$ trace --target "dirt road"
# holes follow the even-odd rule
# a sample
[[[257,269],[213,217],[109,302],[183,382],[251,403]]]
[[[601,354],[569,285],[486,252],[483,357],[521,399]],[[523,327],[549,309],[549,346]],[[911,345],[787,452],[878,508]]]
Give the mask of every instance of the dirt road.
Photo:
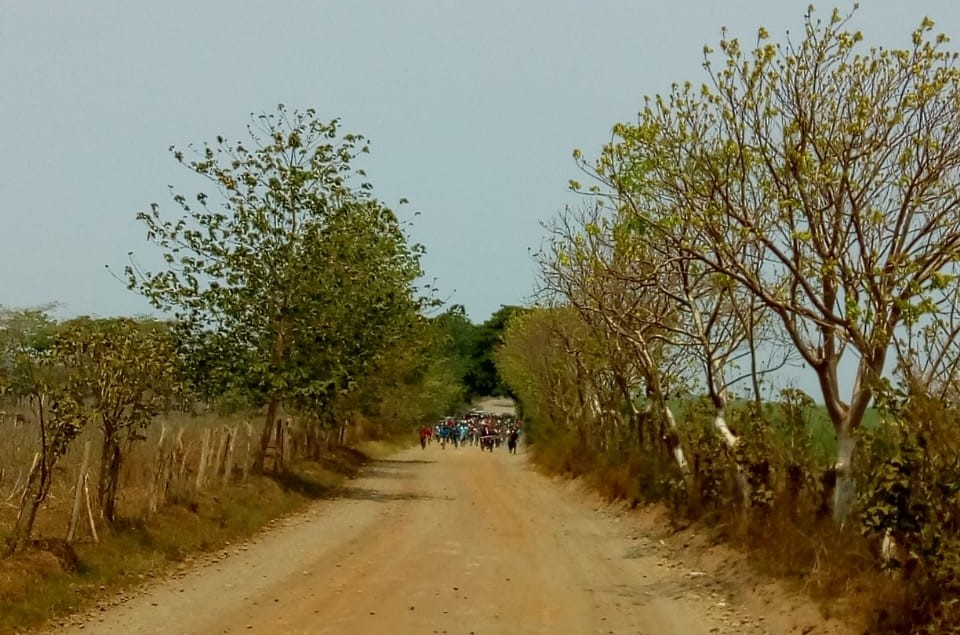
[[[655,634],[810,633],[843,632],[839,624],[824,622],[813,609],[800,602],[728,592],[721,571],[694,570],[684,563],[683,547],[639,531],[629,516],[601,506],[574,486],[537,475],[522,456],[499,449],[492,454],[473,447],[441,449],[434,444],[425,450],[416,448],[369,466],[341,499],[320,502],[302,515],[277,523],[274,529],[247,544],[231,547],[204,566],[185,571],[87,619],[84,624],[57,628],[56,633],[131,635],[137,633],[190,634],[255,633],[387,635]]]

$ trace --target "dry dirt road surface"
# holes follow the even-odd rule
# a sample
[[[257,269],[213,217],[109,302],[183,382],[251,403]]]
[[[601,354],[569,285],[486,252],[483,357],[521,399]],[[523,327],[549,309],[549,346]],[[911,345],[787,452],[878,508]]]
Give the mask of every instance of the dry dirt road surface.
[[[373,464],[337,499],[318,502],[306,512],[279,522],[255,539],[227,550],[71,624],[59,625],[54,632],[76,634],[238,634],[242,633],[388,635],[582,635],[597,634],[666,635],[792,633],[846,633],[842,625],[824,620],[807,602],[763,588],[738,589],[721,562],[706,570],[692,566],[682,544],[670,544],[671,536],[640,527],[627,512],[600,503],[573,484],[536,474],[522,454],[510,455],[502,448],[490,453],[471,447],[441,449],[436,443],[423,450],[417,447]]]

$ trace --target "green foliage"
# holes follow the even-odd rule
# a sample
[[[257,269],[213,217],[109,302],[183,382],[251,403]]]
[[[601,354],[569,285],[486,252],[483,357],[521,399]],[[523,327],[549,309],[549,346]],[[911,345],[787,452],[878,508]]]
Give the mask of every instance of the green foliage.
[[[49,307],[30,309],[11,309],[0,307],[0,398],[17,400],[26,398],[35,393],[38,378],[36,374],[39,361],[53,345],[56,333],[56,323],[48,314]]]
[[[949,341],[956,341],[956,279],[960,266],[960,220],[953,203],[960,195],[960,140],[954,132],[960,101],[960,70],[944,36],[935,34],[931,20],[923,19],[905,49],[867,48],[862,34],[851,27],[855,13],[834,12],[820,20],[812,8],[805,15],[801,37],[777,45],[762,28],[752,48],[725,31],[717,50],[704,49],[705,83],[676,83],[668,93],[647,98],[634,122],[614,126],[614,138],[591,163],[578,152],[574,159],[602,188],[600,193],[613,211],[611,228],[587,224],[556,252],[576,264],[580,247],[609,244],[632,255],[635,267],[657,266],[657,280],[685,289],[669,278],[673,270],[683,282],[707,275],[715,291],[730,290],[729,307],[761,307],[775,322],[775,332],[753,331],[749,350],[756,393],[756,351],[783,350],[786,357],[800,357],[816,375],[827,414],[838,438],[836,518],[844,518],[854,476],[846,469],[851,436],[862,423],[891,355],[911,358],[907,347],[894,347],[895,338],[942,319],[950,324],[941,329]],[[715,392],[715,373],[723,374],[723,340],[736,341],[737,331],[715,339],[702,330],[699,343],[692,342],[675,357],[715,360],[702,371],[708,391]],[[702,324],[713,324],[727,312],[711,312],[701,296],[671,290],[674,304],[697,309]],[[614,278],[604,286],[585,276],[595,290],[629,279],[620,267],[610,273],[583,265],[586,273]],[[837,364],[850,357],[859,360],[852,380],[842,383]],[[951,369],[955,355],[945,355],[931,376]],[[673,323],[666,323],[672,345],[680,339]],[[666,307],[660,315],[674,317],[676,307]],[[624,230],[631,226],[644,227],[643,233]],[[605,242],[590,236],[599,228]]]
[[[355,389],[362,376],[376,371],[399,342],[410,335],[422,309],[430,303],[416,293],[422,247],[409,244],[397,214],[372,196],[364,171],[353,164],[369,148],[361,135],[341,133],[338,121],[321,122],[313,109],[289,113],[281,104],[275,113],[254,116],[247,141],[234,142],[221,137],[197,150],[193,158],[172,147],[175,159],[212,184],[218,196],[200,192],[191,198],[175,192],[174,199],[183,215],[178,220],[164,220],[157,204],[138,215],[169,266],[164,271],[146,272],[133,263],[126,271],[130,287],[139,290],[159,309],[173,311],[185,332],[183,342],[196,393],[210,397],[223,396],[225,405],[268,405],[261,450],[264,454],[277,410],[283,403],[319,418],[334,401]]]
[[[501,378],[495,360],[495,350],[502,344],[504,331],[509,322],[515,316],[521,314],[526,310],[520,307],[504,305],[481,325],[475,325],[469,321],[462,306],[456,305],[433,319],[445,342],[443,348],[445,356],[450,360],[451,369],[461,381],[464,387],[463,402],[468,404],[474,397],[483,396],[511,395],[510,389]]]
[[[180,366],[169,325],[155,321],[124,318],[96,319],[81,317],[63,323],[60,327],[55,349],[58,360],[71,370],[73,379],[57,402],[55,411],[62,412],[67,406],[79,417],[99,426],[103,434],[102,457],[98,482],[98,498],[105,518],[109,523],[115,520],[116,500],[125,446],[142,437],[142,432],[155,416],[169,409],[180,390]]]
[[[462,386],[461,403],[469,403],[472,397],[478,394],[475,386],[466,384],[473,375],[473,356],[478,344],[478,327],[472,323],[466,315],[464,307],[460,305],[455,305],[431,320],[437,333],[439,350],[446,359],[450,370],[458,379]]]
[[[503,334],[511,319],[524,313],[525,309],[516,306],[504,305],[490,316],[475,332],[470,369],[465,378],[465,382],[470,392],[469,397],[489,395],[495,396],[509,394],[509,390],[503,383],[497,369],[494,358],[496,349],[503,341]]]
[[[540,434],[547,435],[548,426],[562,429],[570,425],[577,408],[576,386],[578,378],[563,341],[563,335],[581,328],[575,312],[569,309],[536,308],[519,315],[509,322],[503,334],[503,344],[494,352],[497,368],[504,381],[519,399],[526,419],[535,422],[531,437],[535,442]]]
[[[99,319],[79,317],[60,324],[56,346],[58,357],[63,363],[76,371],[78,380],[83,382],[79,399],[87,404],[90,419],[97,422],[106,430],[141,430],[160,412],[168,410],[179,391],[179,363],[170,329],[166,324],[147,319],[115,318]]]
[[[27,478],[15,525],[7,541],[7,553],[17,553],[23,549],[31,535],[38,510],[49,494],[55,467],[85,425],[83,378],[72,361],[63,334],[43,310],[3,311],[0,330],[3,334],[2,371],[0,375],[0,395],[28,402],[35,411],[40,450]]]
[[[926,625],[924,632],[943,632],[947,626],[960,624],[957,602],[960,597],[960,437],[957,426],[960,416],[956,408],[930,398],[920,386],[906,392],[884,394],[883,422],[875,428],[864,430],[860,461],[864,478],[859,500],[862,531],[878,541],[892,539],[895,549],[884,565],[898,570],[911,598],[908,613],[913,623]]]
[[[335,403],[335,418],[345,422],[358,415],[373,422],[377,426],[377,431],[367,430],[375,437],[401,432],[405,435],[412,428],[437,419],[444,415],[460,410],[463,405],[464,388],[461,379],[447,353],[449,342],[436,320],[418,319],[412,323],[408,336],[396,343],[371,371],[359,379],[351,392],[338,398]]]

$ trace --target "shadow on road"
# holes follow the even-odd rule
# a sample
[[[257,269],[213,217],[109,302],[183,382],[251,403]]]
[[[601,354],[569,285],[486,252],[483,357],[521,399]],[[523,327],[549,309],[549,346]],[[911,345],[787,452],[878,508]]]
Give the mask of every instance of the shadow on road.
[[[369,464],[362,469],[360,473],[364,478],[377,478],[400,479],[409,478],[411,471],[422,465],[430,464],[437,462],[430,460],[407,460],[386,459],[375,461]]]
[[[436,496],[407,492],[389,493],[374,489],[356,487],[358,488],[345,488],[337,494],[338,498],[354,500],[366,500],[380,502],[405,501],[413,501],[442,500],[450,501],[455,500],[448,496]]]
[[[418,459],[403,460],[397,459],[379,459],[372,464],[395,464],[402,465],[407,464],[411,465],[422,464],[430,464],[438,462],[434,460]]]

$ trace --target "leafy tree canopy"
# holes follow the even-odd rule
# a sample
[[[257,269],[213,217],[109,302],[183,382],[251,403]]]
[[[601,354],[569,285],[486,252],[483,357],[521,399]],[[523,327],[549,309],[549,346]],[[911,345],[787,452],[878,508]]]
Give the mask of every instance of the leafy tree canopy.
[[[282,402],[318,411],[337,394],[349,390],[359,376],[370,370],[397,340],[407,336],[411,324],[428,300],[418,295],[414,282],[420,277],[421,246],[411,245],[395,212],[373,197],[364,171],[353,164],[368,148],[363,136],[341,132],[338,120],[320,121],[313,109],[290,113],[281,104],[275,113],[255,116],[248,127],[249,139],[235,142],[221,136],[188,154],[171,147],[175,159],[213,185],[216,197],[202,191],[191,197],[174,192],[173,198],[183,214],[176,220],[165,220],[157,204],[137,216],[146,225],[148,238],[162,250],[167,269],[148,273],[134,262],[126,270],[129,286],[142,292],[157,308],[173,312],[183,327],[191,360],[204,370],[193,375],[212,378],[214,389],[247,396],[252,405],[268,405],[262,445],[266,450],[271,422]]]

